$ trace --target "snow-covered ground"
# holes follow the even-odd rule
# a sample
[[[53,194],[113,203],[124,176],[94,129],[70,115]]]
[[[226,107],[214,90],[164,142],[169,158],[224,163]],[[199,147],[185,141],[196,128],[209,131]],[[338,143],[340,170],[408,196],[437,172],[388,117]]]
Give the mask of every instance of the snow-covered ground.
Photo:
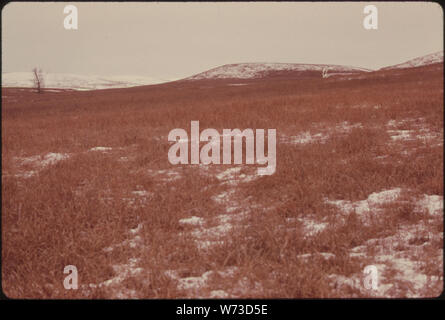
[[[317,71],[322,72],[326,67],[329,72],[340,73],[363,72],[369,72],[370,70],[362,68],[343,66],[320,64],[308,64],[286,63],[242,63],[240,64],[229,64],[218,67],[212,69],[188,78],[186,80],[213,79],[250,79],[259,78],[271,72],[282,71]]]
[[[67,154],[55,153],[50,152],[45,155],[38,155],[27,157],[18,157],[14,158],[22,165],[25,165],[32,168],[32,170],[25,171],[21,171],[15,176],[17,177],[28,178],[33,176],[39,171],[44,168],[50,165],[53,165],[60,161],[68,159],[71,156]]]
[[[317,71],[321,73],[325,70],[327,71],[327,77],[334,75],[350,75],[373,71],[368,69],[357,67],[336,65],[320,64],[283,63],[240,63],[238,64],[228,64],[214,68],[187,78],[185,80],[218,79],[254,79],[263,77],[273,72],[294,71]],[[420,66],[443,62],[443,51],[419,57],[397,65],[385,67],[381,70],[390,69],[407,68]]]
[[[122,88],[145,85],[157,84],[172,81],[177,79],[160,79],[143,76],[110,76],[88,75],[84,75],[61,73],[43,73],[44,88],[62,89],[89,90],[115,88]],[[33,76],[32,72],[11,72],[7,73],[2,73],[2,87],[21,87],[28,88],[33,87]]]
[[[360,123],[351,123],[344,121],[335,126],[333,129],[326,130],[323,125],[316,129],[323,132],[312,133],[309,131],[305,131],[300,133],[296,135],[280,135],[280,142],[287,143],[303,145],[317,142],[324,143],[334,134],[336,135],[341,134],[346,134],[350,133],[352,129],[359,128],[363,128],[363,125]]]
[[[387,67],[381,69],[383,70],[394,69],[407,68],[423,66],[442,62],[443,64],[443,57],[444,51],[440,51],[438,52],[419,57],[406,61],[406,62]]]

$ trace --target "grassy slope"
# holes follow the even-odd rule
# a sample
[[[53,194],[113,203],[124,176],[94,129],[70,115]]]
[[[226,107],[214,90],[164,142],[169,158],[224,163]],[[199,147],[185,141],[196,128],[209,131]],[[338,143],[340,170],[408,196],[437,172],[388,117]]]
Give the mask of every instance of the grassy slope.
[[[2,289],[11,297],[55,298],[140,297],[144,298],[229,296],[234,297],[340,297],[373,295],[352,281],[360,281],[363,268],[369,264],[384,264],[382,282],[393,286],[381,294],[385,296],[437,296],[442,290],[442,281],[430,281],[427,286],[419,287],[402,276],[407,268],[375,257],[385,254],[415,262],[415,274],[442,277],[442,216],[433,218],[415,207],[422,195],[443,195],[443,90],[442,67],[433,66],[410,70],[377,72],[360,79],[326,79],[247,81],[245,86],[227,86],[241,81],[215,81],[177,82],[163,85],[102,91],[35,94],[26,90],[2,89]],[[167,160],[168,132],[174,128],[189,129],[191,120],[200,120],[200,128],[276,128],[279,139],[277,143],[277,171],[274,175],[240,183],[224,183],[215,176],[231,166],[212,166],[206,169],[196,166],[173,167]],[[325,199],[355,201],[366,200],[371,193],[396,188],[404,191],[398,200],[385,205],[365,223],[354,213],[344,213]],[[194,240],[213,237],[194,233],[197,227],[179,223],[180,219],[196,216],[205,219],[205,228],[218,227],[217,215],[226,213],[228,208],[241,219],[208,250],[199,249]],[[76,265],[79,271],[80,291],[63,290],[63,267],[69,264]],[[24,158],[49,153],[69,154],[68,159],[43,167]],[[308,236],[303,224],[309,215],[313,221],[327,223],[327,227],[314,236]],[[304,144],[291,144],[292,137],[306,132],[310,135],[322,134],[327,139]],[[409,130],[413,139],[392,139],[390,130]],[[87,151],[96,146],[112,147],[108,152]],[[132,191],[149,191],[149,198],[137,197]],[[362,255],[350,256],[352,248],[361,248]],[[27,179],[16,175],[31,171],[37,172]],[[396,245],[388,249],[382,244],[386,238]],[[247,166],[239,173],[249,175],[253,168]],[[215,201],[213,197],[226,194],[226,201]],[[345,122],[356,127],[346,130],[340,128]],[[316,252],[332,253],[334,257],[326,258]],[[422,138],[423,130],[427,130],[431,138]],[[410,237],[399,236],[407,229]],[[99,284],[114,277],[112,283]],[[193,283],[185,288],[183,281]]]

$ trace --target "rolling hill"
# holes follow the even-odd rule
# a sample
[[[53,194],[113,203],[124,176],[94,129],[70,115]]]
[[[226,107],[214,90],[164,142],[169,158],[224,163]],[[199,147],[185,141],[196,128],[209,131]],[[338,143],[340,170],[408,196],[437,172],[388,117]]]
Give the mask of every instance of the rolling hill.
[[[236,64],[226,64],[185,78],[179,81],[208,80],[236,80],[287,79],[295,79],[318,78],[322,77],[324,71],[326,78],[334,76],[346,79],[356,79],[373,75],[376,71],[358,67],[324,64],[278,63],[240,63]],[[113,76],[83,75],[64,73],[44,73],[44,88],[60,89],[83,90],[91,90],[117,88],[124,88],[165,83],[180,79],[161,79],[145,76]],[[382,68],[377,71],[381,71],[402,69],[426,66],[439,63],[443,63],[443,50],[435,53],[423,56],[395,65]],[[29,88],[33,87],[33,76],[31,72],[11,72],[7,73],[2,73],[2,87],[12,87]]]
[[[415,58],[399,64],[382,68],[379,70],[386,70],[395,69],[410,68],[424,66],[433,64],[438,63],[443,63],[443,57],[444,51],[440,51],[438,52],[419,57]]]
[[[92,90],[114,88],[123,88],[137,86],[156,84],[167,82],[173,79],[160,79],[144,76],[110,76],[88,75],[82,75],[66,73],[44,73],[43,75],[45,88],[82,90]],[[2,87],[19,87],[26,88],[33,87],[33,76],[32,72],[12,72],[8,73],[2,73]]]
[[[367,69],[345,66],[321,64],[308,64],[286,63],[241,63],[239,64],[229,64],[214,68],[187,78],[185,80],[219,79],[253,79],[285,77],[290,78],[320,77],[325,68],[329,74],[352,74],[372,71]]]

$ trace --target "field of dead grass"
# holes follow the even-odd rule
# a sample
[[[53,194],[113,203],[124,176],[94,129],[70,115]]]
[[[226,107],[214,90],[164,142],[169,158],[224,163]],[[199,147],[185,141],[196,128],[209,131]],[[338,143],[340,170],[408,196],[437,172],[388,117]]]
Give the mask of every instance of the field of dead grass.
[[[155,86],[83,92],[49,92],[37,94],[25,89],[2,89],[2,288],[10,298],[218,298],[433,297],[441,294],[443,286],[443,67],[438,65],[407,70],[378,72],[356,79],[341,78],[259,81],[214,81],[177,82]],[[201,128],[277,129],[277,170],[273,176],[256,176],[254,166],[216,165],[171,165],[168,161],[168,132],[176,127],[190,130],[191,120],[199,120]],[[63,267],[75,264],[79,273],[79,290],[64,290]],[[375,291],[363,287],[363,268],[373,264],[379,269],[379,288]]]

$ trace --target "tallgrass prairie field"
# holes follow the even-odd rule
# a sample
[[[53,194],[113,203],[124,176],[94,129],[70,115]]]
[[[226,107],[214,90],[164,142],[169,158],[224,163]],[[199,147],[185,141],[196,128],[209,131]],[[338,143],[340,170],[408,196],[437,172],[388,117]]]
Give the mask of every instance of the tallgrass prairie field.
[[[279,298],[437,297],[443,290],[443,63],[420,67],[335,76],[323,79],[319,75],[293,78],[284,76],[254,80],[192,80],[132,88],[86,91],[48,90],[41,94],[22,88],[2,88],[2,289],[9,298],[123,299],[130,298]],[[168,159],[170,129],[182,128],[189,132],[192,120],[198,120],[201,129],[276,129],[276,172],[271,175],[257,176],[257,165],[171,165]],[[78,269],[78,290],[66,290],[64,269],[69,264]],[[378,285],[375,289],[365,285],[367,265],[378,269]]]

